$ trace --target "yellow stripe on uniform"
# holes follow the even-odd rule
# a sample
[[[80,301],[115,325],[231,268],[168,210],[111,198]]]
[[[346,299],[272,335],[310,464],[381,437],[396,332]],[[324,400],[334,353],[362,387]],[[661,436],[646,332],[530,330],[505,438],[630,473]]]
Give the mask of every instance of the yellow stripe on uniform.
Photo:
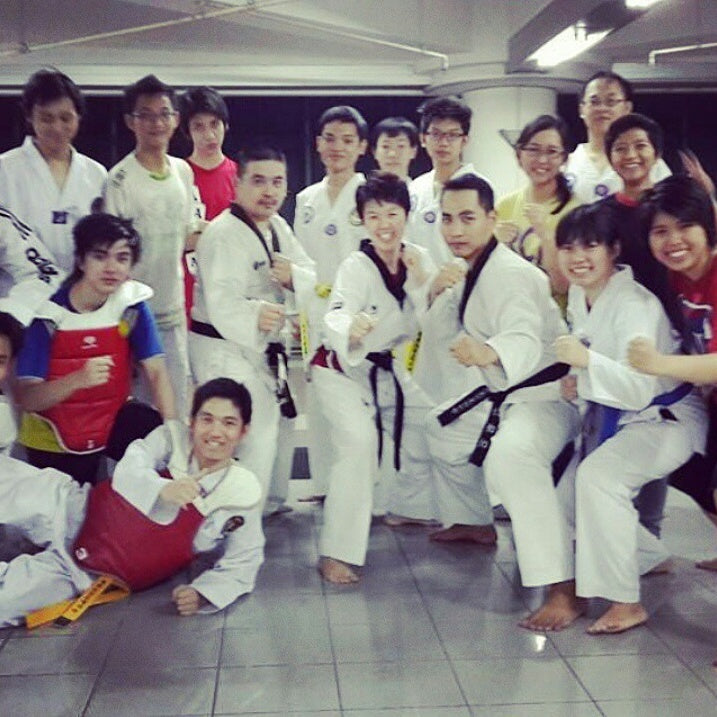
[[[310,349],[308,316],[306,311],[300,311],[298,316],[299,330],[300,346],[302,358],[305,368],[310,358],[309,354]]]
[[[32,629],[51,622],[62,625],[75,621],[88,609],[93,606],[117,601],[126,597],[130,594],[130,590],[125,583],[113,577],[106,575],[102,575],[93,582],[91,586],[75,599],[62,601],[29,613],[25,618],[25,622],[28,629]]]
[[[406,370],[410,373],[412,373],[415,367],[417,354],[421,343],[422,334],[419,330],[415,339],[406,345],[404,356],[404,363]]]

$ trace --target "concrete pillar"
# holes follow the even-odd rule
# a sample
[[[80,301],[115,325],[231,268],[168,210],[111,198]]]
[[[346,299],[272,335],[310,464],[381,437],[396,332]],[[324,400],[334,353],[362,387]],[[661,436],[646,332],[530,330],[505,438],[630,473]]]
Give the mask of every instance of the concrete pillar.
[[[527,181],[517,163],[514,151],[498,132],[502,130],[514,131],[516,137],[523,126],[541,114],[556,114],[556,90],[545,87],[529,87],[507,86],[471,90],[462,92],[463,101],[471,107],[473,113],[470,137],[464,152],[464,161],[472,163],[478,172],[490,180],[496,194],[496,199],[522,186]]]

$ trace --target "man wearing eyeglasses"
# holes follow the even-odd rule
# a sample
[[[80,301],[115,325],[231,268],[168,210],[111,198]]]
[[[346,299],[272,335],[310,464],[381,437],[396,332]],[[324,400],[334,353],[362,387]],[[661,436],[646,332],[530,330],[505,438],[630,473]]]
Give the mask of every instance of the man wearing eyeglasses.
[[[167,154],[169,143],[179,123],[174,90],[150,74],[124,89],[125,123],[135,137],[135,149],[111,169],[105,198],[107,212],[132,220],[143,241],[142,256],[133,273],[134,278],[152,287],[154,294],[150,306],[156,318],[179,414],[184,415],[187,410],[187,390],[189,367],[181,259],[184,251],[194,249],[198,235],[197,198],[191,169],[185,161]],[[148,395],[144,386],[136,386],[135,396],[147,401]]]
[[[440,224],[441,219],[440,196],[443,186],[447,181],[469,173],[479,175],[471,164],[463,164],[462,153],[466,145],[471,123],[471,109],[461,101],[448,97],[439,97],[428,100],[419,109],[421,142],[432,162],[432,170],[416,178],[409,187],[412,203],[412,211],[407,235],[411,241],[427,249],[436,265],[440,266],[453,258],[441,235]]]
[[[578,145],[568,159],[565,172],[573,193],[579,203],[592,203],[623,189],[623,182],[611,166],[605,151],[605,134],[613,121],[632,112],[633,104],[633,94],[631,84],[618,74],[607,71],[600,71],[591,76],[584,85],[580,105],[580,115],[586,127],[588,141]],[[660,159],[651,172],[651,179],[653,184],[672,174],[664,159]]]

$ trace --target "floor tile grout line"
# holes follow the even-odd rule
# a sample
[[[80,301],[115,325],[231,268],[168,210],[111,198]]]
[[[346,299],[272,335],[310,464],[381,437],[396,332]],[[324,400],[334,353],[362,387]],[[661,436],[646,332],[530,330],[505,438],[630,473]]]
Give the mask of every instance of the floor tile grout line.
[[[700,682],[711,692],[717,697],[717,687],[713,687],[680,656],[680,655],[659,632],[658,632],[650,627],[649,620],[646,626],[652,634],[666,646],[677,660]]]
[[[95,677],[84,707],[80,714],[80,717],[86,717],[92,701],[96,693],[99,683],[104,676],[112,649],[128,616],[124,614],[118,621],[109,644],[108,648],[101,665],[100,669]],[[107,608],[112,609],[112,603]]]
[[[394,539],[411,575],[415,588],[428,615],[431,624],[435,632],[446,661],[463,700],[463,705],[472,713],[464,688],[459,679],[457,672],[445,646],[443,638],[439,630],[434,617],[429,607],[428,603],[419,583],[414,573],[407,553],[402,542],[399,538],[395,530],[391,530]],[[428,540],[428,534],[425,539]]]
[[[210,712],[210,715],[214,716],[216,708],[218,695],[219,684],[222,666],[222,659],[224,647],[225,635],[225,631],[227,628],[228,611],[224,608],[223,613],[223,619],[220,634],[220,641],[215,676],[214,687]]]
[[[328,602],[328,597],[329,593],[327,588],[326,581],[320,577],[324,611],[329,640],[331,655],[338,705],[338,710],[341,715],[344,713],[342,695],[338,669],[338,663],[336,651],[334,643],[334,636]],[[312,519],[312,533],[317,554],[319,560],[321,559],[319,543],[320,533],[320,527],[317,523],[317,510],[323,510],[323,504],[319,504],[311,513]],[[315,568],[318,572],[318,562]]]

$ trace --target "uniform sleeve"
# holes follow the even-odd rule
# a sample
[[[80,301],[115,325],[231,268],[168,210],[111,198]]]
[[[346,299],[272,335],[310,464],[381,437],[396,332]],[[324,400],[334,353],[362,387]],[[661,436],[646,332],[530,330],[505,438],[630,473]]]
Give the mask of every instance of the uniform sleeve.
[[[194,176],[190,166],[184,160],[180,160],[179,169],[181,178],[185,186],[187,196],[185,211],[186,233],[188,235],[198,230],[199,226],[199,221],[202,217],[201,201],[199,191],[194,182]]]
[[[530,275],[534,270],[526,264],[526,271],[520,271],[515,268],[495,276],[485,291],[495,333],[484,341],[498,354],[504,378],[492,375],[498,387],[504,389],[520,382],[534,373],[542,357],[543,351],[542,339],[545,319],[540,308],[547,305],[547,299],[540,296],[544,292],[549,296],[547,277]],[[464,320],[466,331],[474,337],[480,337],[480,325],[484,320],[469,311],[471,302],[469,301]],[[485,271],[490,275],[491,267],[487,265]],[[544,279],[544,287],[540,282]]]
[[[293,226],[293,231],[295,236],[301,245],[306,250],[307,248],[304,228],[305,224],[303,220],[304,210],[304,206],[306,202],[305,193],[301,192],[296,196],[296,201]]]
[[[18,219],[10,212],[0,206],[0,267],[10,275],[14,285],[30,279],[38,280],[48,287],[47,293],[58,287],[64,274],[58,267],[54,257],[36,234],[28,226]]]
[[[658,335],[658,327],[662,311],[661,307],[642,301],[625,301],[620,308],[620,317],[613,328],[613,335],[615,343],[614,359],[590,349],[589,354],[589,363],[587,368],[578,370],[578,395],[582,398],[607,406],[625,410],[640,410],[645,408],[659,392],[658,378],[632,370],[627,361],[627,348],[630,341],[641,336],[655,339]]]
[[[16,371],[17,378],[36,378],[42,380],[46,380],[49,373],[49,364],[52,342],[52,338],[45,323],[39,320],[34,320],[25,332],[23,346],[18,356]]]
[[[178,507],[172,507],[168,510],[156,509],[159,493],[170,480],[161,477],[158,472],[167,465],[171,449],[171,441],[168,429],[164,426],[159,426],[146,437],[132,442],[117,465],[112,480],[113,489],[145,515],[150,516],[157,522],[164,523],[170,522],[176,514]]]
[[[210,322],[224,338],[259,352],[264,350],[267,337],[259,330],[258,321],[259,313],[264,302],[260,300],[247,298],[247,284],[250,265],[246,257],[242,256],[239,237],[218,231],[211,232],[211,225],[199,238],[196,251],[198,271],[200,276],[202,292]]]
[[[292,281],[296,303],[298,307],[303,308],[311,301],[314,295],[314,289],[316,282],[316,270],[315,263],[308,255],[286,222],[280,221],[281,252],[292,264]]]
[[[366,349],[360,345],[354,349],[349,349],[349,330],[356,314],[364,310],[368,302],[368,283],[365,279],[365,273],[358,260],[358,256],[354,254],[348,257],[339,267],[329,300],[329,309],[326,313],[324,319],[328,344],[338,353],[340,359],[351,365],[356,365],[362,360],[366,353]]]
[[[409,296],[416,312],[416,317],[419,322],[429,309],[429,297],[430,291],[433,281],[437,275],[438,269],[429,252],[423,248],[413,245],[420,255],[420,262],[419,273],[423,275],[423,281],[416,281],[417,274],[412,272],[408,274],[404,289]]]
[[[244,514],[245,523],[226,537],[223,556],[212,567],[198,576],[190,585],[211,603],[200,612],[215,612],[229,605],[242,595],[251,592],[254,587],[257,573],[264,559],[264,537],[261,524],[261,509],[257,507]]]
[[[119,182],[112,172],[109,175],[106,187],[104,199],[104,211],[122,218],[133,218],[129,211],[124,182]]]
[[[138,312],[129,337],[130,345],[133,357],[138,361],[143,361],[152,357],[165,354],[164,352],[154,318],[148,306],[145,302],[141,302],[134,307]]]

